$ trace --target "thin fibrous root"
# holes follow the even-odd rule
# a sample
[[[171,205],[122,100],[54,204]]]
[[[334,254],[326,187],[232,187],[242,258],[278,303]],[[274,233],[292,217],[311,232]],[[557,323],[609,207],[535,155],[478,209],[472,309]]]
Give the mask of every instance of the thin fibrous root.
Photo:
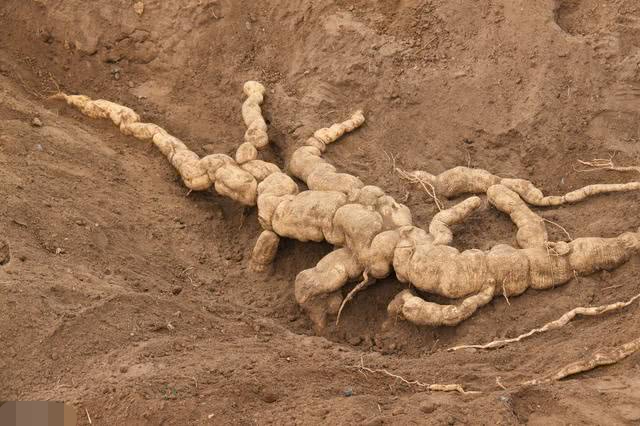
[[[564,232],[568,239],[568,241],[572,241],[573,239],[567,230],[561,225],[555,222],[545,218],[542,218],[543,221],[551,224],[557,227]]]
[[[358,292],[367,287],[375,282],[375,279],[370,279],[367,271],[363,271],[363,280],[359,283],[350,291],[341,304],[337,314],[336,325],[339,325],[342,310],[349,301],[353,299],[353,298]]]
[[[395,160],[393,166],[396,173],[403,179],[415,184],[419,184],[427,194],[434,202],[439,211],[443,210],[444,206],[437,196],[435,188],[431,183],[417,176],[415,176],[396,166],[395,167]]]
[[[429,384],[421,382],[417,380],[409,380],[399,375],[392,373],[385,369],[372,369],[364,365],[363,357],[361,355],[360,364],[352,367],[357,369],[364,373],[365,372],[376,374],[383,374],[398,380],[410,386],[416,386],[430,391],[449,392],[457,392],[463,394],[479,394],[479,391],[466,391],[463,386],[459,384]]]
[[[595,352],[590,358],[574,362],[565,366],[556,372],[545,377],[531,380],[521,384],[523,385],[538,385],[561,380],[570,376],[589,371],[601,366],[614,364],[624,359],[640,350],[640,337],[617,347],[608,347]]]
[[[640,166],[616,166],[613,162],[613,157],[607,159],[595,159],[588,161],[578,160],[579,163],[586,166],[592,168],[585,170],[579,170],[577,171],[584,172],[599,170],[607,170],[623,172],[635,172],[640,173]]]
[[[515,338],[495,340],[486,344],[476,345],[462,345],[449,348],[448,351],[454,351],[462,349],[493,349],[502,347],[522,340],[535,334],[541,333],[552,330],[561,328],[579,315],[586,316],[596,316],[627,307],[639,298],[639,293],[628,301],[592,307],[577,307],[566,313],[558,319],[548,323],[541,327],[534,329]]]

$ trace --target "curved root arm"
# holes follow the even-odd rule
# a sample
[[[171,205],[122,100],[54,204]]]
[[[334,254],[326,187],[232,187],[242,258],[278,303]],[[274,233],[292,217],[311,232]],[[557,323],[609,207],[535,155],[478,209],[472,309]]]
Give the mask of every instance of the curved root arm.
[[[429,227],[429,233],[434,237],[433,245],[450,245],[453,241],[453,233],[450,228],[451,226],[462,222],[482,205],[479,197],[475,196],[469,198],[454,206],[448,209],[441,211],[434,216]]]
[[[409,321],[417,325],[422,325],[439,326],[443,325],[450,326],[456,325],[468,318],[480,307],[487,304],[493,299],[494,291],[493,287],[487,287],[477,294],[466,298],[458,305],[441,305],[425,301],[421,298],[415,295],[409,290],[405,290],[398,294],[388,306],[388,312],[392,315],[400,315]]]
[[[192,190],[205,190],[214,185],[217,192],[247,205],[255,205],[257,194],[257,184],[271,174],[279,171],[278,166],[257,159],[257,149],[265,146],[268,142],[266,134],[266,125],[261,114],[260,105],[263,99],[264,87],[258,82],[246,82],[244,89],[248,97],[243,106],[243,118],[248,127],[244,142],[238,149],[235,160],[223,154],[213,154],[201,158],[187,147],[181,140],[171,135],[164,129],[152,123],[140,123],[140,116],[131,109],[106,100],[93,100],[86,96],[60,93],[51,98],[64,100],[91,118],[108,118],[118,127],[123,134],[130,135],[143,140],[151,139],[158,148],[169,160],[181,176],[186,186]]]
[[[520,248],[533,248],[542,246],[548,241],[548,237],[544,222],[542,218],[529,209],[525,202],[523,202],[519,195],[504,185],[499,184],[488,187],[487,194],[488,201],[499,210],[509,215],[511,219],[518,228],[516,239]]]
[[[345,173],[338,173],[334,167],[322,158],[322,153],[326,150],[326,146],[333,142],[346,133],[354,130],[362,125],[365,120],[362,111],[356,111],[351,118],[341,123],[334,124],[328,128],[319,129],[304,144],[293,153],[289,166],[289,171],[295,176],[304,181],[311,190],[339,191],[349,195],[365,186],[359,178]]]
[[[295,285],[295,295],[296,299],[300,304],[304,304],[308,301],[320,295],[337,291],[341,289],[348,281],[356,279],[363,274],[364,270],[355,258],[350,250],[346,248],[342,248],[333,251],[322,258],[314,268],[301,271],[296,278]]]
[[[545,196],[541,190],[536,187],[529,181],[521,179],[514,179],[502,178],[482,169],[476,169],[465,167],[455,167],[437,175],[433,175],[424,171],[415,171],[409,174],[422,182],[427,182],[435,188],[436,194],[449,198],[468,193],[485,193],[492,185],[501,184],[520,195],[528,204],[536,206],[557,206],[569,203],[576,203],[594,195],[616,192],[623,192],[640,190],[640,182],[635,181],[622,184],[601,184],[589,185],[560,196]],[[617,170],[612,168],[605,168],[611,170]]]

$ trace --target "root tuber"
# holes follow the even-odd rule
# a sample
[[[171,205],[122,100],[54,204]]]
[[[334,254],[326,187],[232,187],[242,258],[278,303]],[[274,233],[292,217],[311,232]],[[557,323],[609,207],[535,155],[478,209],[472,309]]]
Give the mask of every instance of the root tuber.
[[[91,100],[88,96],[59,93],[51,98],[63,100],[80,110],[84,114],[92,118],[108,118],[126,135],[131,135],[139,139],[146,140],[150,139],[169,160],[181,176],[186,186],[191,190],[206,190],[213,185],[218,193],[247,205],[255,205],[257,196],[257,184],[271,174],[279,171],[278,166],[257,160],[257,150],[267,145],[266,123],[262,117],[260,107],[265,89],[260,83],[251,81],[245,84],[244,91],[248,97],[243,105],[242,114],[248,129],[245,135],[245,141],[238,149],[235,160],[223,154],[213,154],[201,158],[187,147],[183,142],[155,124],[140,122],[140,116],[131,109],[106,100]]]
[[[435,189],[436,195],[441,195],[447,198],[452,198],[456,196],[469,193],[478,194],[485,193],[493,185],[500,184],[517,193],[526,203],[536,206],[557,206],[569,203],[575,203],[595,195],[616,192],[623,192],[640,190],[640,182],[631,182],[623,184],[602,184],[590,185],[570,192],[561,196],[546,196],[529,181],[521,179],[500,178],[483,169],[476,169],[465,167],[455,167],[436,176],[423,171],[415,171],[409,174],[417,180],[427,182]]]
[[[280,238],[291,238],[301,241],[325,241],[337,247],[314,267],[300,272],[295,279],[295,296],[321,331],[328,315],[338,315],[354,294],[376,280],[384,278],[394,270],[399,281],[414,285],[415,290],[461,300],[457,305],[442,305],[422,300],[416,291],[406,290],[395,297],[388,308],[389,313],[421,325],[456,325],[501,293],[506,297],[522,294],[527,288],[547,289],[567,282],[575,277],[614,268],[640,252],[640,232],[629,232],[614,238],[580,238],[567,242],[549,242],[543,219],[527,206],[554,206],[576,202],[597,194],[640,190],[640,182],[590,185],[560,196],[546,196],[528,180],[500,178],[485,170],[459,167],[434,175],[421,171],[407,173],[393,166],[403,177],[421,185],[433,198],[440,212],[434,216],[427,231],[414,225],[410,210],[376,186],[366,185],[357,176],[340,172],[323,157],[328,145],[365,122],[363,112],[358,111],[345,121],[317,131],[294,151],[288,163],[289,176],[273,164],[257,159],[259,151],[268,145],[267,125],[261,110],[265,89],[259,82],[249,81],[244,86],[245,100],[241,110],[247,131],[233,158],[221,153],[200,158],[180,140],[155,124],[140,122],[140,116],[129,108],[104,100],[92,100],[85,96],[56,95],[89,117],[110,119],[124,134],[152,141],[178,171],[187,187],[193,190],[204,190],[213,186],[218,193],[248,205],[257,205],[259,222],[263,230],[254,247],[251,263],[255,270],[265,270],[274,259]],[[452,226],[463,221],[482,205],[479,197],[471,197],[447,209],[438,197],[451,197],[466,193],[485,194],[491,205],[508,215],[518,228],[516,238],[519,248],[501,244],[486,251],[474,249],[461,252],[450,245],[453,240]],[[341,288],[361,276],[366,270],[367,278],[343,299]],[[613,170],[624,170],[612,164],[596,162],[586,165]],[[293,176],[305,182],[309,190],[300,192]]]

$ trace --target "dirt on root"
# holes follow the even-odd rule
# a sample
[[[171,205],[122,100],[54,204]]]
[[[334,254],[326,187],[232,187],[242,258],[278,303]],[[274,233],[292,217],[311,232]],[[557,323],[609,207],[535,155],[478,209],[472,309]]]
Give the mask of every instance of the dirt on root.
[[[557,383],[523,388],[518,383],[545,375],[604,346],[621,344],[640,335],[639,305],[600,317],[576,320],[564,328],[498,350],[446,352],[448,347],[521,334],[575,307],[626,300],[640,291],[640,259],[635,258],[616,270],[596,274],[548,291],[529,291],[508,301],[499,297],[458,327],[421,328],[387,318],[386,305],[405,286],[391,277],[361,292],[344,311],[340,324],[319,337],[294,301],[292,285],[296,273],[313,265],[332,248],[325,244],[284,241],[271,274],[256,275],[248,269],[248,258],[259,229],[255,212],[209,192],[188,194],[166,159],[150,145],[120,134],[111,123],[91,119],[46,97],[59,89],[123,103],[179,137],[198,153],[233,153],[245,131],[240,116],[243,82],[254,78],[269,87],[264,109],[272,142],[265,158],[284,166],[292,151],[315,129],[345,118],[358,107],[366,111],[367,125],[330,147],[327,156],[336,166],[382,188],[411,207],[416,223],[426,225],[437,209],[427,195],[392,172],[389,155],[404,168],[440,172],[458,165],[481,167],[501,175],[528,178],[549,193],[563,193],[587,184],[638,179],[630,173],[579,172],[576,160],[614,156],[619,165],[640,163],[640,4],[634,0],[482,0],[471,2],[460,0],[274,0],[268,1],[178,0],[3,0],[0,5],[0,302],[0,400],[65,400],[75,406],[81,424],[136,424],[521,424],[626,424],[640,421],[640,355]],[[640,193],[599,196],[577,205],[539,210],[545,218],[562,225],[572,237],[611,236],[640,227]],[[497,243],[514,243],[515,230],[508,218],[488,206],[456,230],[455,247],[487,249]],[[479,394],[431,393],[383,374],[358,370],[359,363],[423,382],[459,383]],[[549,224],[552,239],[566,239],[563,231]]]

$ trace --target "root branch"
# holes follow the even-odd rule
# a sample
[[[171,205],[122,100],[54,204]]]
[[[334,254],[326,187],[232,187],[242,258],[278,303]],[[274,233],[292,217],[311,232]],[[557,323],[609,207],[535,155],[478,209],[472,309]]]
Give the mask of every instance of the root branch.
[[[365,366],[364,364],[363,357],[361,357],[360,364],[352,367],[357,369],[363,373],[382,374],[393,378],[410,386],[415,386],[426,389],[430,391],[449,392],[457,392],[463,394],[476,394],[481,393],[478,391],[466,391],[463,386],[459,384],[429,384],[421,382],[417,380],[409,380],[397,374],[392,373],[385,369],[373,369]]]
[[[353,298],[357,293],[375,282],[375,279],[371,279],[368,275],[367,271],[363,271],[363,280],[354,287],[348,294],[342,302],[338,312],[336,322],[336,326],[339,325],[342,310],[349,301],[353,299]]]
[[[594,353],[590,358],[574,362],[563,367],[560,370],[545,377],[528,381],[522,385],[537,385],[561,380],[570,376],[589,371],[601,366],[614,364],[626,358],[636,352],[640,350],[640,337],[617,347],[610,347],[602,349]]]
[[[558,319],[548,323],[541,327],[532,330],[519,336],[514,338],[495,340],[485,344],[475,345],[464,345],[452,347],[447,350],[452,351],[472,348],[475,349],[496,349],[522,340],[533,335],[560,328],[564,326],[579,315],[586,316],[596,316],[627,307],[640,297],[639,293],[626,302],[621,302],[593,307],[577,307],[566,313]]]

